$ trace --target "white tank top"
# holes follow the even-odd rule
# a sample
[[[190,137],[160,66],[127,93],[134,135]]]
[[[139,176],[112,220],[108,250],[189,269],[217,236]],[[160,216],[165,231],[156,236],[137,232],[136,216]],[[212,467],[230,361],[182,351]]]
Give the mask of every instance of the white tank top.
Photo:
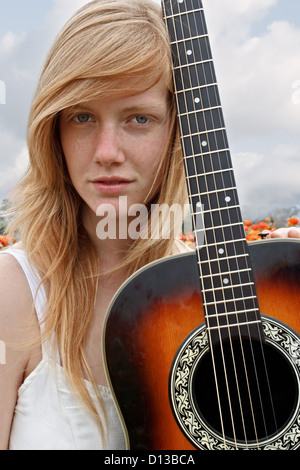
[[[70,389],[65,378],[63,369],[59,362],[59,357],[56,358],[56,368],[52,355],[48,353],[47,348],[43,346],[43,358],[36,368],[25,380],[18,391],[18,397],[15,409],[11,431],[9,449],[16,450],[122,450],[126,448],[123,431],[109,388],[98,385],[103,402],[106,416],[106,420],[99,408],[95,393],[90,382],[86,381],[88,389],[102,420],[104,429],[105,441],[102,439],[100,431],[94,419],[85,408],[77,399]],[[29,263],[26,253],[22,250],[12,247],[0,253],[11,254],[16,258],[25,273],[35,304],[36,312],[40,323],[43,316],[46,303],[46,296],[43,287],[38,289],[40,279]]]

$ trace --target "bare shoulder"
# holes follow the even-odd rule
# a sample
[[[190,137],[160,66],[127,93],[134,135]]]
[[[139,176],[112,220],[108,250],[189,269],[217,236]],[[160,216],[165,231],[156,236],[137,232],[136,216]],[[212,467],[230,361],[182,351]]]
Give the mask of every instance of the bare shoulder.
[[[0,321],[4,319],[10,324],[12,322],[17,321],[22,323],[22,317],[29,316],[32,309],[32,295],[26,278],[22,268],[17,260],[11,254],[2,253],[0,256],[0,273],[1,285],[0,308]]]
[[[32,361],[33,353],[39,354],[39,348],[31,348],[27,345],[32,342],[38,330],[37,321],[33,306],[33,301],[30,289],[25,275],[22,268],[16,259],[11,254],[1,253],[0,258],[0,274],[1,284],[0,307],[0,344],[1,348],[0,361],[0,449],[6,449],[8,445],[9,435],[19,388],[28,374],[28,367]]]

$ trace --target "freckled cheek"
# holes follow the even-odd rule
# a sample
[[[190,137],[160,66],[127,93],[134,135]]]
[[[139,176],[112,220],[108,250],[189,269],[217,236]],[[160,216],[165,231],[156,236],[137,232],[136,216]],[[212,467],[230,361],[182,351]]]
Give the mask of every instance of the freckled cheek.
[[[67,166],[71,175],[76,169],[80,169],[84,167],[88,163],[90,154],[89,149],[87,145],[81,141],[77,139],[71,139],[73,138],[68,139],[64,138],[66,139],[62,139],[62,146]]]

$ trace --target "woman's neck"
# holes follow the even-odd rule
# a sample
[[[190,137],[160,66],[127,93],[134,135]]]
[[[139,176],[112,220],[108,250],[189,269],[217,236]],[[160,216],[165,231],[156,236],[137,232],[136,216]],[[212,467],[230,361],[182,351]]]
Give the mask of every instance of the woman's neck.
[[[101,270],[108,271],[121,264],[124,259],[133,242],[129,237],[125,239],[117,236],[112,236],[108,233],[107,238],[99,238],[97,234],[97,225],[99,222],[99,218],[89,210],[87,211],[83,211],[82,216],[82,222],[89,236],[97,250],[101,264]],[[116,222],[118,228],[118,219]],[[118,235],[118,230],[115,231]]]

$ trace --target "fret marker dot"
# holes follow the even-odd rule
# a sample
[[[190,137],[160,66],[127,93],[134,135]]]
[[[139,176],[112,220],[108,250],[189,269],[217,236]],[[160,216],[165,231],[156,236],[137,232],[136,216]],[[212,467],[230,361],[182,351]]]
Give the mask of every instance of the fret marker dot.
[[[178,3],[183,3],[183,0],[178,0]]]
[[[222,248],[218,250],[219,254],[222,254],[220,255],[224,254],[224,249]]]
[[[198,97],[196,97],[194,101],[196,102],[194,103],[199,103],[200,102],[200,98]]]
[[[202,141],[201,144],[204,148],[205,147],[207,146],[207,141]]]
[[[187,50],[187,55],[192,55],[192,50]]]
[[[197,202],[196,206],[199,207],[201,207],[201,203],[199,202]]]
[[[231,199],[228,195],[226,198],[225,196],[225,201],[228,202],[232,201],[231,200]]]
[[[224,278],[223,280],[223,284],[227,285],[228,283],[229,285],[229,279],[228,278]]]

